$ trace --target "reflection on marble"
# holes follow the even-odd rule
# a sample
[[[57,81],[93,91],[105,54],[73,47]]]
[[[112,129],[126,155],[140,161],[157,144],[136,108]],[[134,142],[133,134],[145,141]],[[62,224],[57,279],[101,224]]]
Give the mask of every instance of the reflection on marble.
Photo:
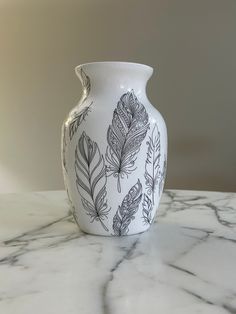
[[[42,314],[71,314],[130,313],[190,314],[194,313],[213,314],[236,313],[236,194],[194,191],[172,191],[164,192],[156,221],[148,232],[140,235],[118,238],[110,238],[87,235],[78,230],[70,214],[65,192],[46,192],[16,195],[0,195],[0,314]]]

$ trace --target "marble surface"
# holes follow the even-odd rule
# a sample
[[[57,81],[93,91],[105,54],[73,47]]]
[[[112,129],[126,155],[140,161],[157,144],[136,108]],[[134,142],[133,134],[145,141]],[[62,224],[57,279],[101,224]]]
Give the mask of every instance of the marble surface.
[[[45,192],[26,194],[0,195],[0,314],[6,314],[76,314],[95,314],[105,313],[123,314],[130,313],[187,314],[198,313],[215,314],[236,313],[236,194],[230,193],[191,191],[172,191],[164,192],[156,221],[148,232],[139,235],[120,238],[114,238],[91,236],[82,233],[75,224],[70,214],[65,192]]]

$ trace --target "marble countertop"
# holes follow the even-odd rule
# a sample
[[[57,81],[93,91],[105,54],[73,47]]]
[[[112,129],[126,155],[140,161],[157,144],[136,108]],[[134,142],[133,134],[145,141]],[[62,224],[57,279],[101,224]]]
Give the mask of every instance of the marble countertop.
[[[61,191],[0,195],[0,314],[78,314],[127,314],[138,313],[179,314],[213,314],[236,313],[236,194],[213,192],[170,190],[164,193],[156,221],[148,232],[134,236],[115,238],[92,236],[82,233],[75,224],[70,214],[65,192]]]

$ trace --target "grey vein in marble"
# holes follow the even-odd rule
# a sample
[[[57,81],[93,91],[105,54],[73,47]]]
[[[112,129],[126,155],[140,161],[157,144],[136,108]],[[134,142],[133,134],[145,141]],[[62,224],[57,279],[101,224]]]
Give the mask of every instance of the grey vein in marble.
[[[86,235],[78,229],[71,216],[65,192],[48,192],[14,195],[0,195],[0,314],[28,314],[34,313],[54,314],[76,313],[87,314],[146,313],[177,314],[194,313],[213,314],[236,313],[236,194],[230,193],[192,191],[177,191],[171,190],[164,193],[156,220],[149,232],[139,235],[120,238],[109,238]]]

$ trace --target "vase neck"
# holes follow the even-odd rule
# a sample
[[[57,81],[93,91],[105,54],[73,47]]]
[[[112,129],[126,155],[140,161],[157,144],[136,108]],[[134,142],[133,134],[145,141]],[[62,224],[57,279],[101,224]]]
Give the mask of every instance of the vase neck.
[[[85,95],[90,94],[94,94],[108,92],[108,93],[127,90],[135,90],[137,94],[146,92],[146,85],[148,81],[152,74],[153,70],[151,67],[145,65],[133,63],[119,62],[98,62],[94,63],[90,63],[82,65],[76,67],[76,73],[80,79],[83,87],[83,91]]]

